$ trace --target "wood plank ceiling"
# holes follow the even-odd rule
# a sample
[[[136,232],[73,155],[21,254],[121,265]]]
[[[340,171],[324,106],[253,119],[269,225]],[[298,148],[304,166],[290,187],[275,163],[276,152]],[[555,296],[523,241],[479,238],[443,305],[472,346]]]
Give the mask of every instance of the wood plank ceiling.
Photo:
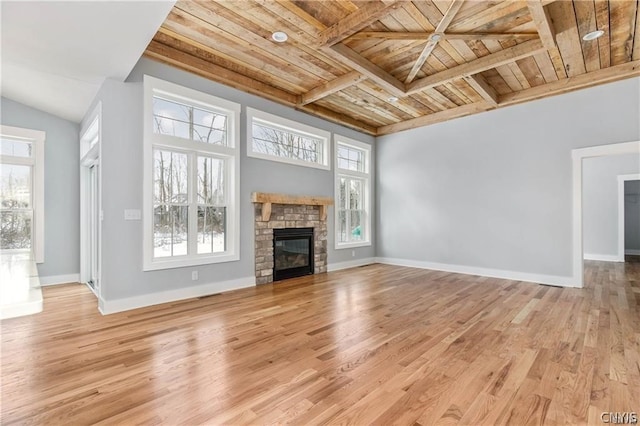
[[[640,17],[637,0],[504,0],[341,1],[319,0],[230,0],[202,1],[178,1],[145,52],[146,56],[208,78],[374,135],[386,134],[621,79],[640,75]],[[271,40],[274,31],[285,31],[289,38],[283,44]],[[583,40],[584,35],[598,29],[604,31],[603,37],[590,41]]]

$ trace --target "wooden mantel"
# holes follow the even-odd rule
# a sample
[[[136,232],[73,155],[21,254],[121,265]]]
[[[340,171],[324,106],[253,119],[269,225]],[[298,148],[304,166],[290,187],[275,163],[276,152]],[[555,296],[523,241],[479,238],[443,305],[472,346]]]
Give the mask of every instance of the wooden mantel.
[[[262,204],[262,221],[269,221],[271,214],[271,208],[272,204],[305,205],[316,205],[320,206],[320,220],[326,220],[327,216],[327,207],[334,204],[334,198],[317,196],[296,196],[283,194],[252,192],[252,202]]]

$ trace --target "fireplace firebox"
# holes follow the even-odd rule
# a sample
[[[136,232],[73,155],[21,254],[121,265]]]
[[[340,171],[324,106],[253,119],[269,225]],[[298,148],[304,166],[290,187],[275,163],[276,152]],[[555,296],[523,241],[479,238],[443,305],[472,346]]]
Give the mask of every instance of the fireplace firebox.
[[[274,281],[290,278],[313,274],[314,272],[314,228],[286,228],[284,229],[273,229],[273,252],[274,260],[273,277]]]

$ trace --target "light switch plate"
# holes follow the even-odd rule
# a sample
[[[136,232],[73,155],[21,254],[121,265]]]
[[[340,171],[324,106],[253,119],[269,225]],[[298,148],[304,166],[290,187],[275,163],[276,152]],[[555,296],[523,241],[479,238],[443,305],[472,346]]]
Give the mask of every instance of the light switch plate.
[[[140,220],[141,218],[141,211],[136,209],[126,209],[124,212],[124,219],[127,220]]]

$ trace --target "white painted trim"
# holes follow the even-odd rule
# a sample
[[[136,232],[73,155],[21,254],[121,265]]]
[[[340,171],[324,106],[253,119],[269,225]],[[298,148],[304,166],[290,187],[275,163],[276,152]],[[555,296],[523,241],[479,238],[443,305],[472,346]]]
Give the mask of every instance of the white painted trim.
[[[623,262],[625,261],[624,257],[626,253],[625,250],[625,194],[624,189],[626,181],[640,180],[640,174],[626,174],[617,176],[618,184],[618,257],[617,261]]]
[[[317,128],[249,107],[247,107],[247,156],[260,159],[285,163],[288,164],[327,170],[331,170],[331,151],[330,147],[331,141],[331,132]],[[324,158],[322,163],[316,163],[300,160],[293,158],[280,157],[253,151],[253,123],[254,119],[266,125],[270,125],[277,129],[307,136],[324,141],[322,153]]]
[[[625,255],[631,255],[640,256],[640,250],[634,249],[626,249],[625,251]]]
[[[206,284],[147,294],[126,298],[111,300],[99,299],[99,310],[104,315],[145,307],[215,294],[255,286],[255,277],[251,276],[238,279]]]
[[[240,148],[240,121],[241,105],[203,92],[152,77],[144,74],[143,83],[143,137],[143,270],[148,271],[235,261],[240,260]],[[165,147],[174,151],[186,151],[188,155],[193,156],[198,152],[218,157],[224,157],[228,173],[225,179],[228,185],[227,222],[227,231],[230,236],[227,240],[227,252],[210,255],[200,255],[194,254],[174,259],[153,259],[153,150],[154,146]],[[195,142],[166,135],[155,134],[153,130],[153,95],[160,92],[165,97],[191,105],[201,106],[207,109],[225,114],[228,119],[228,147],[221,147],[211,144],[196,144]],[[191,226],[195,227],[195,221],[190,217]],[[191,201],[195,192],[191,189],[190,196]],[[194,228],[190,228],[189,234],[192,234]],[[196,215],[195,208],[192,215]]]
[[[365,258],[342,262],[334,263],[330,263],[327,268],[328,272],[336,271],[368,265],[376,263],[376,259],[372,257],[368,257],[370,258]]]
[[[425,269],[480,276],[535,283],[566,287],[580,287],[573,277],[536,274],[513,271],[484,268],[478,267],[437,263],[404,259],[379,257],[375,259],[377,263]]]
[[[573,201],[572,205],[573,227],[573,260],[572,264],[573,274],[573,280],[579,288],[583,287],[583,229],[582,190],[583,182],[582,177],[583,159],[587,158],[635,153],[640,153],[640,141],[627,142],[576,149],[572,150],[572,170],[573,178],[572,185]]]
[[[362,247],[371,246],[374,236],[374,232],[372,224],[373,196],[374,169],[373,160],[373,146],[366,143],[335,134],[334,137],[334,147],[333,151],[335,168],[334,173],[334,249],[338,250]],[[340,198],[339,200],[340,188],[339,181],[340,177],[359,179],[364,182],[365,211],[364,230],[365,240],[361,241],[339,242],[339,224]],[[343,145],[364,151],[365,159],[365,172],[360,172],[342,169],[338,167],[338,145]]]
[[[46,138],[46,132],[42,131],[4,125],[0,125],[0,134],[9,137],[31,141],[33,145],[33,154],[31,158],[21,158],[10,156],[0,156],[0,161],[12,164],[23,164],[32,166],[33,173],[32,180],[33,225],[32,228],[32,252],[36,263],[44,263],[45,213],[44,195],[45,153],[44,145]]]
[[[602,261],[609,262],[620,262],[619,257],[616,253],[616,255],[596,254],[589,254],[585,253],[584,256],[584,260]]]
[[[77,274],[73,274],[50,276],[39,276],[41,286],[48,286],[64,284],[75,283],[80,283],[80,274],[76,273]]]

